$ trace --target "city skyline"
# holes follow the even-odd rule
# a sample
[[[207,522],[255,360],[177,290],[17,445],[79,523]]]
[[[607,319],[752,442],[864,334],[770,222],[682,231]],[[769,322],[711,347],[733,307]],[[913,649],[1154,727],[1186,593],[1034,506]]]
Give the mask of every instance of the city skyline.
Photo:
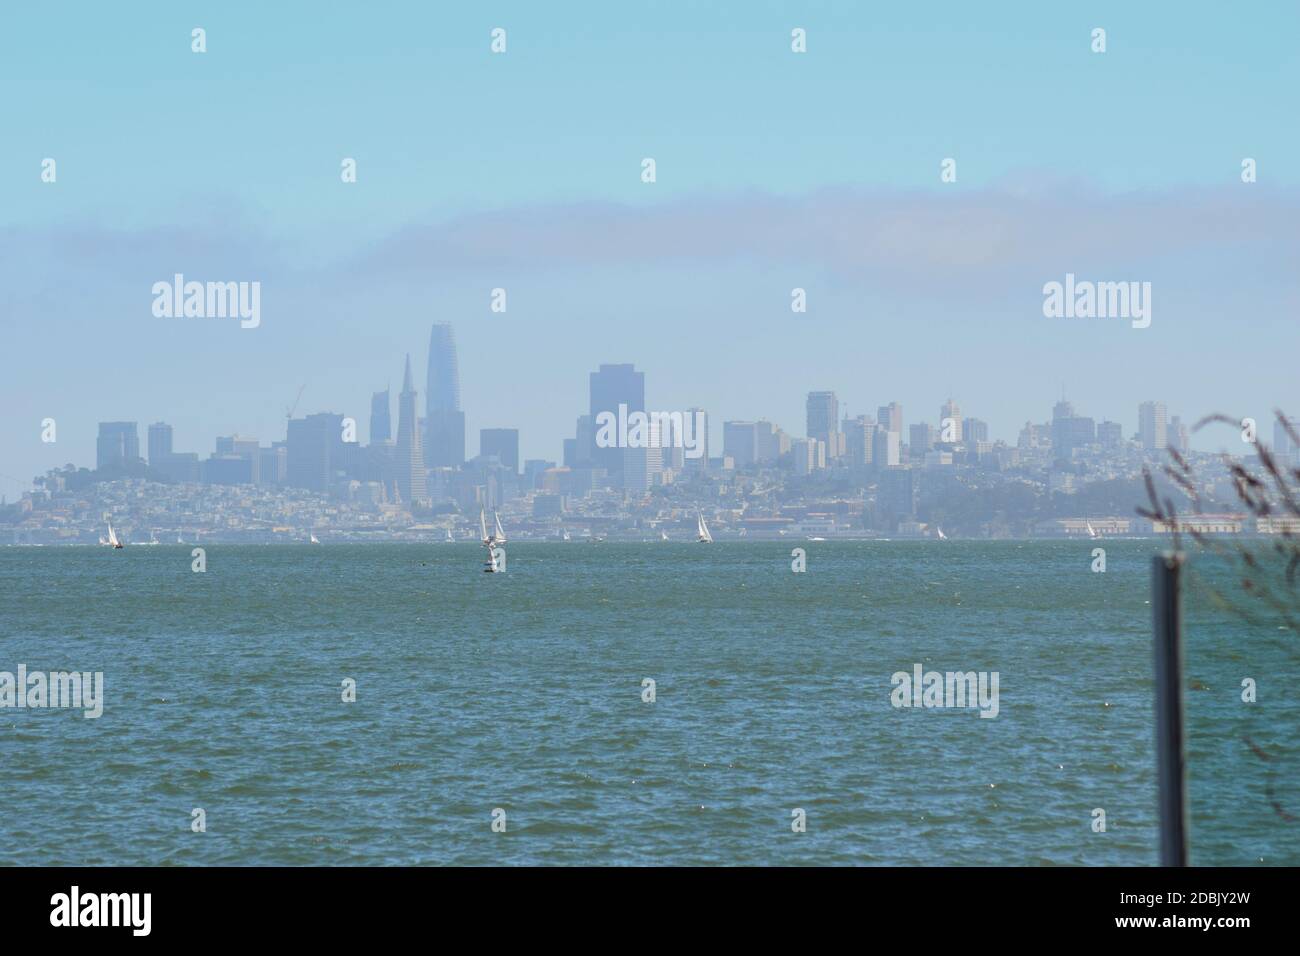
[[[173,421],[177,447],[199,448],[217,434],[273,435],[302,383],[304,408],[347,410],[363,422],[367,401],[407,351],[423,348],[431,322],[454,323],[467,447],[481,427],[518,427],[522,458],[553,457],[587,398],[581,372],[633,358],[649,379],[647,402],[658,408],[706,407],[715,426],[728,419],[801,423],[806,390],[835,388],[852,418],[891,400],[916,410],[952,394],[1009,441],[1032,396],[1066,394],[1092,417],[1132,425],[1132,408],[1157,395],[1172,409],[1257,417],[1300,407],[1291,358],[1298,345],[1300,142],[1285,91],[1300,84],[1289,46],[1300,12],[1276,9],[1249,23],[1212,14],[1173,22],[1156,11],[1103,4],[1089,12],[1110,31],[1105,54],[1090,50],[1091,22],[1068,10],[942,8],[921,33],[904,10],[815,7],[795,11],[720,5],[679,21],[589,5],[590,35],[574,36],[543,11],[517,4],[499,10],[512,39],[508,54],[491,54],[487,25],[469,11],[404,10],[399,50],[391,23],[356,23],[339,12],[316,12],[308,44],[288,11],[207,10],[208,53],[192,54],[186,16],[159,4],[154,16],[124,17],[92,8],[73,35],[33,10],[6,10],[1,75],[20,89],[55,59],[64,65],[31,101],[15,104],[0,165],[1,322],[8,360],[0,387],[0,493],[17,494],[35,474],[92,455],[98,420]],[[96,82],[107,50],[124,83],[155,91],[163,116],[202,100],[240,136],[176,140],[171,162],[158,164],[151,122]],[[152,314],[151,286],[178,273],[202,282],[260,282],[259,324]],[[1150,284],[1150,324],[1044,316],[1043,288],[1069,279]],[[438,100],[442,123],[414,122],[392,91],[455,87],[463,94]],[[57,444],[38,441],[45,418],[61,423]],[[807,28],[808,53],[790,52],[793,27]],[[331,116],[331,122],[282,123],[283,115]],[[42,159],[57,161],[58,179],[42,182]],[[340,180],[340,163],[355,160],[356,182]],[[657,161],[655,181],[642,181],[644,159]],[[1083,136],[1074,117],[1095,117]]]
[[[1052,404],[1051,415],[1038,421],[1027,417],[1011,439],[990,434],[988,423],[977,417],[962,417],[960,405],[950,397],[940,404],[936,415],[910,418],[900,402],[879,406],[876,415],[849,417],[835,390],[805,392],[807,422],[804,435],[787,432],[782,423],[766,419],[720,419],[695,405],[681,413],[704,412],[707,433],[703,447],[729,456],[728,437],[738,429],[756,429],[753,436],[733,440],[749,443],[750,453],[735,460],[738,468],[776,459],[774,455],[759,453],[765,425],[768,442],[773,441],[773,429],[791,441],[810,439],[826,444],[820,468],[837,459],[855,460],[852,426],[865,422],[874,432],[879,455],[881,432],[895,436],[886,464],[899,464],[897,447],[911,447],[915,457],[923,434],[925,450],[940,445],[963,445],[975,442],[1016,447],[1024,441],[1026,428],[1041,433],[1044,444],[1067,451],[1072,447],[1096,444],[1108,448],[1125,441],[1154,452],[1175,444],[1175,430],[1180,430],[1183,446],[1196,452],[1193,425],[1215,413],[1186,417],[1170,413],[1167,403],[1153,399],[1139,403],[1131,429],[1121,422],[1078,414],[1073,402],[1062,397]],[[424,462],[421,441],[412,409],[418,404],[419,394],[414,388],[408,352],[402,392],[398,396],[399,424],[395,435],[383,429],[375,436],[376,421],[389,425],[388,404],[389,389],[372,393],[369,426],[364,443],[360,437],[360,418],[344,412],[320,411],[288,419],[284,437],[269,437],[262,453],[289,442],[293,426],[326,420],[329,434],[342,433],[349,418],[355,423],[353,444],[363,447],[394,441],[399,459],[428,470],[437,467]],[[140,454],[139,421],[97,421],[95,468],[103,467],[106,458],[139,459],[153,466],[155,447],[165,456],[205,460],[202,451],[174,455],[174,424],[161,420],[147,425],[147,455]],[[589,374],[591,414],[579,417],[579,428],[599,411],[610,411],[622,401],[625,408],[643,411],[651,404],[644,397],[645,372],[632,364],[604,364]],[[563,463],[572,436],[561,438],[550,455],[526,456],[521,452],[521,430],[505,425],[479,429],[479,452],[464,457],[464,462],[508,448],[517,473],[528,459]],[[594,429],[584,435],[593,444],[583,462],[620,474],[623,467],[623,447],[594,447]],[[1285,449],[1287,441],[1271,410],[1256,422],[1262,443]],[[211,436],[212,457],[232,454],[231,442],[257,445],[261,438],[234,432],[229,436]],[[1069,425],[1088,422],[1087,435],[1076,443],[1070,438]],[[1249,448],[1237,449],[1221,441],[1218,450],[1239,456],[1251,454]],[[632,377],[628,384],[606,384],[603,378],[612,374]],[[400,486],[410,495],[411,479],[397,477]],[[943,422],[952,419],[950,437],[943,438]],[[962,435],[973,426],[980,429],[980,436]],[[872,454],[862,451],[859,456],[871,463]],[[919,465],[919,457],[900,464]],[[492,451],[485,450],[483,442],[491,441]],[[309,482],[295,487],[317,487]]]

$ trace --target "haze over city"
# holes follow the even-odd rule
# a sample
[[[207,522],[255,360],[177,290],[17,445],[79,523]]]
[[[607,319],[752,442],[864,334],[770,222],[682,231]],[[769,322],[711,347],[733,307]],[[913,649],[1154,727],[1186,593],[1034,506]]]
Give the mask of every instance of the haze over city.
[[[1007,442],[1064,393],[1084,414],[1135,430],[1137,404],[1156,398],[1189,421],[1215,411],[1267,420],[1273,407],[1300,408],[1291,358],[1297,344],[1297,191],[1296,140],[1289,95],[1300,83],[1282,28],[1264,34],[1208,5],[1178,21],[1116,3],[1087,11],[1111,31],[1104,57],[1072,42],[1084,14],[1018,5],[999,10],[947,8],[923,37],[900,14],[814,5],[805,10],[810,54],[790,56],[786,11],[724,5],[691,13],[689,22],[589,5],[577,34],[528,5],[509,5],[510,53],[480,58],[452,37],[493,26],[474,13],[413,11],[395,50],[391,24],[328,10],[212,10],[208,53],[168,52],[158,36],[190,27],[187,14],[158,3],[140,24],[92,8],[67,25],[18,7],[0,14],[0,80],[34,95],[15,97],[0,162],[5,373],[0,383],[0,487],[11,499],[47,468],[92,460],[98,420],[172,421],[178,445],[205,451],[215,434],[283,439],[283,413],[304,383],[300,411],[335,410],[364,420],[370,393],[397,382],[404,354],[421,350],[434,321],[456,326],[467,429],[519,427],[523,457],[555,459],[585,396],[585,375],[603,363],[631,362],[646,372],[651,408],[707,407],[712,421],[767,418],[797,432],[807,391],[833,388],[852,416],[893,400],[918,411],[953,396]],[[261,324],[153,316],[151,286],[179,272],[200,281],[260,281]],[[1092,280],[1151,282],[1152,323],[1044,317],[1042,286],[1070,273]],[[419,91],[424,113],[401,109],[391,90]],[[59,421],[58,443],[39,442],[42,419]],[[57,182],[41,182],[44,157],[58,160]],[[342,159],[356,160],[356,183],[340,182]],[[806,290],[807,312],[791,312],[792,289]],[[949,68],[938,74],[919,65],[941,52]],[[492,289],[507,291],[507,311],[491,312]],[[1258,162],[1257,182],[1240,180],[1245,157]],[[645,157],[657,160],[655,182],[640,178]],[[955,182],[940,181],[944,159],[955,159]],[[51,76],[40,67],[57,54],[63,66]],[[1158,76],[1188,94],[1171,100]]]

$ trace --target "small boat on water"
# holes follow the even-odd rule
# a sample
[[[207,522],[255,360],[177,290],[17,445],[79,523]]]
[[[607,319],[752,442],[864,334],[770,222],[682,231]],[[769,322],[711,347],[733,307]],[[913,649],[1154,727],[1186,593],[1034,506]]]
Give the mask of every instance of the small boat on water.
[[[1096,531],[1089,521],[1086,521],[1086,528],[1090,539],[1097,539],[1103,536],[1097,531]]]
[[[504,532],[500,524],[499,518],[494,511],[494,531],[489,535],[486,522],[485,511],[480,509],[480,522],[481,540],[488,553],[483,569],[484,573],[498,573],[504,571],[504,551],[500,546],[505,540]]]
[[[665,542],[669,540],[669,539],[665,531],[661,530],[660,535],[660,540]]]
[[[698,543],[713,543],[713,539],[706,523],[702,516],[702,512],[697,510],[697,525]]]
[[[317,545],[321,544],[320,540],[313,533],[309,533],[309,543]]]
[[[105,543],[115,549],[122,549],[123,545],[117,537],[110,521],[107,523],[108,533],[108,538]]]
[[[936,526],[936,533],[939,540],[947,540],[947,536],[943,532],[941,527]]]

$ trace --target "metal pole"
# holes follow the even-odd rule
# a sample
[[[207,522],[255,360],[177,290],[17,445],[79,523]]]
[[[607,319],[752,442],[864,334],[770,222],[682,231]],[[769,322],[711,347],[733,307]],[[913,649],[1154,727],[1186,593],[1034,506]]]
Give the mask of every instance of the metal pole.
[[[1160,834],[1160,866],[1188,866],[1188,827],[1184,733],[1182,621],[1180,594],[1181,575],[1184,559],[1182,553],[1166,552],[1153,558],[1152,597],[1154,631],[1158,792],[1158,811]]]

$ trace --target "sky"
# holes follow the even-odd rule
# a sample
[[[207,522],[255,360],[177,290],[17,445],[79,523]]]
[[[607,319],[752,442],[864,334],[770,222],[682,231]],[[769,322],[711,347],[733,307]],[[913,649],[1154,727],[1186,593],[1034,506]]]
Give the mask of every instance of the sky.
[[[682,3],[635,4],[179,3],[4,5],[0,11],[0,492],[12,499],[49,467],[93,464],[98,421],[172,422],[178,450],[211,454],[218,434],[283,439],[286,407],[354,415],[365,439],[370,392],[399,385],[407,351],[421,386],[431,324],[455,326],[470,456],[481,427],[519,427],[523,457],[555,460],[587,402],[588,373],[604,362],[635,362],[652,409],[708,408],[718,449],[722,420],[767,418],[802,436],[806,393],[833,388],[851,416],[899,400],[906,424],[937,419],[948,396],[1010,443],[1026,420],[1045,421],[1063,393],[1081,413],[1136,429],[1138,403],[1155,398],[1187,422],[1214,412],[1268,419],[1276,406],[1300,412],[1300,277],[1299,6],[1133,3]],[[154,316],[152,286],[178,272],[193,280],[261,282],[261,324]],[[1152,323],[1044,317],[1043,286],[1070,273],[1087,280],[1151,282]],[[806,289],[807,312],[791,311],[791,289]],[[807,53],[791,52],[792,29],[806,30]],[[492,289],[506,289],[506,312],[490,311]],[[1242,183],[1242,159],[1255,159],[1258,181]],[[506,30],[506,53],[491,52],[492,29]],[[57,421],[57,442],[41,442],[43,419]],[[191,51],[193,28],[206,30],[206,53]],[[341,181],[343,159],[356,160],[356,183]],[[941,182],[941,163],[956,160],[956,182]],[[1223,434],[1198,435],[1197,447],[1221,447]],[[656,182],[641,181],[645,157],[656,160]],[[42,160],[55,159],[56,181],[42,182]],[[1097,27],[1106,30],[1106,52],[1092,52]]]

